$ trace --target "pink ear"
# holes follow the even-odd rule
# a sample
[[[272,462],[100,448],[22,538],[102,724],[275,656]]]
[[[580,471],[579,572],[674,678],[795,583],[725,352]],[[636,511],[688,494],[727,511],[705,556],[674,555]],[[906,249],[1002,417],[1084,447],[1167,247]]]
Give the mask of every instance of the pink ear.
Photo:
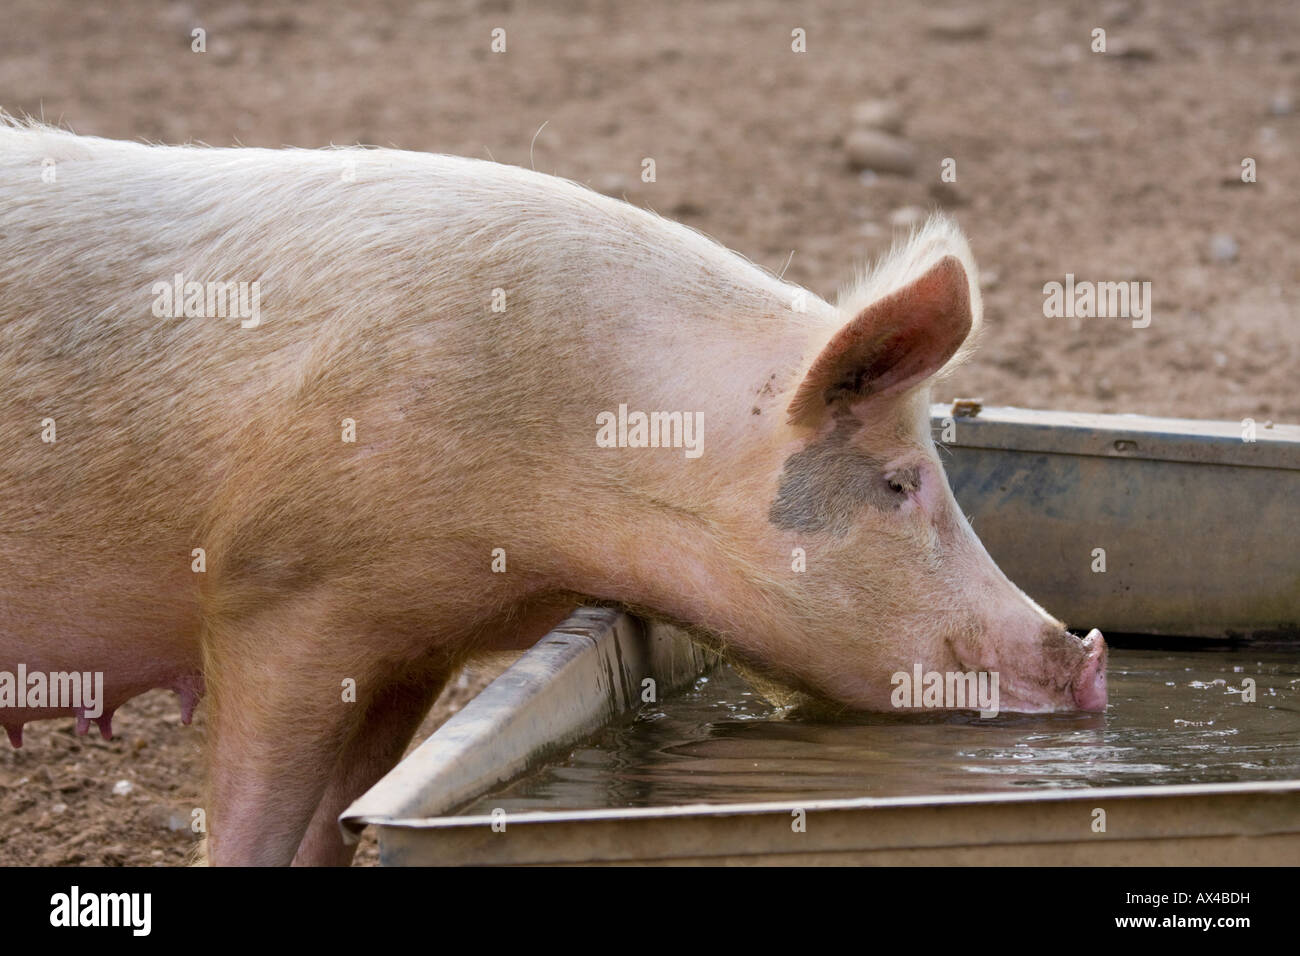
[[[933,375],[955,354],[970,332],[972,321],[967,275],[961,263],[955,256],[946,256],[913,282],[870,305],[837,332],[812,365],[787,410],[790,424],[813,424],[833,405],[901,391]]]

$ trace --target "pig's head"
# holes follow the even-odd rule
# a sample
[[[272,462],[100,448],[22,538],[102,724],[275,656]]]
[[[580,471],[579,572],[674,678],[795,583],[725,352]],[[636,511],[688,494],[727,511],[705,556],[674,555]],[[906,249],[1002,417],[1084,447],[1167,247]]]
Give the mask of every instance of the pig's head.
[[[931,433],[929,406],[931,381],[963,351],[979,321],[980,306],[975,271],[965,240],[947,220],[937,220],[844,296],[838,306],[842,326],[807,355],[782,400],[787,412],[764,450],[770,457],[756,468],[765,487],[761,531],[754,509],[749,518],[754,549],[781,557],[753,573],[752,629],[739,627],[727,639],[729,650],[762,675],[855,708],[889,711],[896,672],[997,673],[1001,710],[1027,713],[1105,710],[1105,642],[1095,630],[1081,641],[1015,586],[996,566],[953,497]]]

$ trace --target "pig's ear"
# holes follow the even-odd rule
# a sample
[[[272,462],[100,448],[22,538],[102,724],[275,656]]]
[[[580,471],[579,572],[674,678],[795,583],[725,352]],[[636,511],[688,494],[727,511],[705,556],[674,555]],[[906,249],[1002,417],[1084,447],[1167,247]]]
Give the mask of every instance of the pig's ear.
[[[973,322],[968,277],[960,259],[949,254],[938,261],[917,279],[865,307],[831,339],[810,368],[789,406],[788,419],[791,424],[816,424],[830,407],[888,393],[897,393],[925,380],[945,365],[969,335]]]

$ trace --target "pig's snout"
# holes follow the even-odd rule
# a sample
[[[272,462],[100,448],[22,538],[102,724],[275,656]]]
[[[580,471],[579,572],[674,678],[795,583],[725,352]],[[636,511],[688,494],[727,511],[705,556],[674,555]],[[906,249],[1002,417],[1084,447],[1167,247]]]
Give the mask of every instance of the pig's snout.
[[[1090,712],[1103,712],[1107,706],[1108,696],[1106,670],[1108,652],[1106,643],[1101,632],[1094,628],[1083,639],[1085,658],[1072,686],[1075,703],[1080,710]]]

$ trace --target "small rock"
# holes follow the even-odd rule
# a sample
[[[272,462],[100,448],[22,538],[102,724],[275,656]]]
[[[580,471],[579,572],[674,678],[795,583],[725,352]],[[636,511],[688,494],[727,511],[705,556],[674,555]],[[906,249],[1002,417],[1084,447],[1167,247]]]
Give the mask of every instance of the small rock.
[[[673,216],[680,217],[703,216],[707,211],[704,206],[690,199],[685,199],[677,202],[670,207],[669,211]]]
[[[1270,115],[1279,116],[1287,115],[1293,112],[1294,108],[1294,103],[1290,93],[1284,90],[1281,90],[1274,93],[1269,102],[1268,111]]]
[[[892,134],[901,133],[904,119],[902,111],[898,104],[892,100],[878,99],[861,101],[853,107],[852,116],[855,125],[883,131]]]
[[[995,270],[982,270],[979,274],[979,285],[981,289],[988,290],[997,288],[1000,280],[1000,274]]]
[[[973,39],[985,36],[989,28],[988,22],[982,12],[976,9],[958,8],[949,10],[937,11],[929,17],[928,33],[936,37],[949,40],[960,40]]]
[[[65,813],[68,808],[66,803],[59,802],[52,805],[50,809],[53,814],[58,815]]]
[[[1212,359],[1216,367],[1221,368],[1227,367],[1228,359],[1226,354],[1220,351],[1217,351],[1213,353]]]
[[[1155,60],[1157,56],[1158,45],[1153,39],[1135,35],[1114,38],[1107,43],[1107,55],[1135,62],[1147,62]]]
[[[124,779],[117,781],[112,788],[112,794],[120,796],[128,795],[133,791],[134,787],[131,781]]]
[[[916,154],[910,143],[892,135],[874,130],[860,129],[850,134],[846,141],[846,152],[851,165],[855,170],[868,169],[881,173],[910,174],[916,167]]]
[[[1233,237],[1225,233],[1218,233],[1211,237],[1209,248],[1210,257],[1213,261],[1224,262],[1231,262],[1237,259],[1239,251],[1239,245]]]
[[[926,211],[919,206],[907,206],[894,210],[889,217],[890,225],[896,228],[909,228],[917,226],[924,222],[926,218]]]

